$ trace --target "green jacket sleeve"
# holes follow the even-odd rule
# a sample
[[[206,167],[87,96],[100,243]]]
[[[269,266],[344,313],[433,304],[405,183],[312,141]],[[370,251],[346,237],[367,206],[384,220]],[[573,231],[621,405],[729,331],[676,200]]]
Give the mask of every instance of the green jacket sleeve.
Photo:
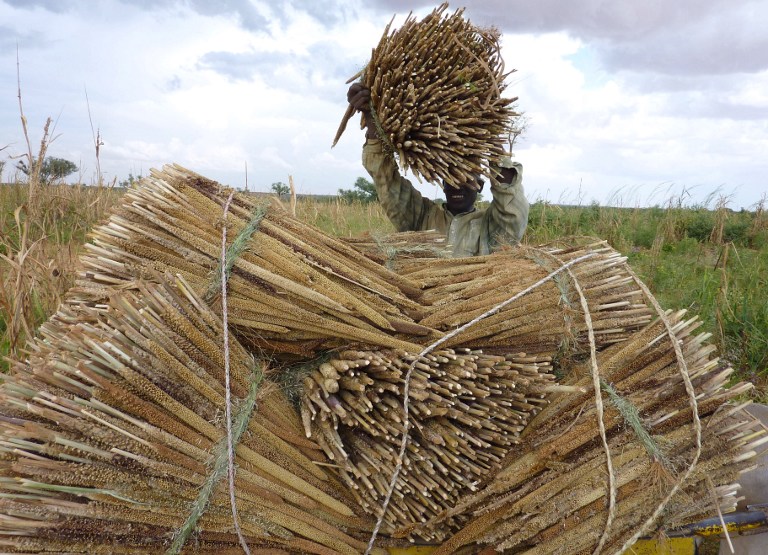
[[[376,187],[378,198],[387,216],[398,231],[414,231],[435,229],[442,233],[447,233],[450,222],[449,216],[442,207],[431,200],[423,197],[410,181],[401,176],[396,162],[393,156],[384,150],[382,142],[377,139],[368,139],[363,148],[362,160]]]
[[[500,244],[520,242],[527,226],[529,209],[529,204],[525,196],[522,184],[523,166],[519,163],[514,161],[513,165],[516,170],[516,174],[511,183],[499,183],[492,179],[491,191],[493,199],[484,216],[491,250]]]

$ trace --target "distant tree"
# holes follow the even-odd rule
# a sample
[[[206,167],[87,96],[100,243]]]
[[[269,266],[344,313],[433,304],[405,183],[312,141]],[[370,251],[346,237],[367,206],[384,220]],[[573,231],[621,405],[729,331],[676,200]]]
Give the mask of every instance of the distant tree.
[[[142,175],[134,176],[130,171],[127,179],[121,180],[118,184],[119,187],[128,188],[142,179]]]
[[[362,177],[358,177],[354,184],[353,189],[339,189],[338,194],[341,199],[347,202],[356,202],[367,203],[377,201],[378,198],[375,186],[372,182]]]
[[[290,192],[289,186],[282,182],[276,182],[271,185],[271,189],[273,193],[274,193],[279,197],[287,196]]]
[[[47,157],[44,161],[41,170],[41,179],[45,182],[62,179],[79,170],[77,165],[70,161],[62,158]]]
[[[75,172],[79,169],[77,165],[70,161],[65,159],[53,157],[46,157],[41,165],[39,175],[40,183],[44,184],[63,179]],[[32,172],[33,167],[36,162],[34,159],[29,167],[22,159],[17,164],[17,168],[25,174],[29,176]]]

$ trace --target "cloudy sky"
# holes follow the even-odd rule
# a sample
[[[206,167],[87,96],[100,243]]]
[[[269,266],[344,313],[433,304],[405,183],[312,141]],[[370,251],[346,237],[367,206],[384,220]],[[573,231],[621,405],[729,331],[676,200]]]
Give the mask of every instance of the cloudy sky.
[[[17,51],[23,104],[33,146],[39,144],[46,117],[54,117],[56,138],[48,154],[77,162],[85,182],[94,180],[96,160],[91,120],[101,136],[100,163],[104,175],[120,180],[172,161],[235,187],[247,186],[262,191],[292,175],[299,192],[330,194],[366,175],[359,160],[363,134],[352,125],[333,150],[330,143],[346,107],[346,80],[366,63],[387,22],[396,14],[395,27],[411,10],[420,18],[439,4],[417,0],[219,0],[0,0],[0,139],[0,160],[27,151],[19,115],[17,84]],[[635,205],[664,204],[671,199],[692,204],[727,196],[733,208],[752,207],[768,190],[768,2],[757,0],[467,0],[450,8],[466,7],[465,16],[478,25],[494,24],[502,30],[505,66],[519,70],[510,77],[507,94],[517,96],[529,122],[527,134],[514,150],[525,167],[524,183],[530,200]],[[3,178],[12,179],[14,160],[7,161]],[[437,190],[425,184],[419,188],[432,196]]]

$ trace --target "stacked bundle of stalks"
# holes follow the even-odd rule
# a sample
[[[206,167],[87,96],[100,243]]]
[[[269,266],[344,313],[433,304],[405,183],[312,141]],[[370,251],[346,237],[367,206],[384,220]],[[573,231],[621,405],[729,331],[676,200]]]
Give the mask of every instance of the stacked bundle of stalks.
[[[512,296],[524,290],[552,271],[583,257],[587,257],[553,279],[469,329],[446,342],[444,346],[460,346],[492,351],[520,350],[529,353],[554,355],[559,351],[571,353],[586,345],[587,328],[574,284],[575,279],[583,290],[590,311],[598,348],[623,340],[651,321],[651,311],[643,298],[643,293],[626,269],[626,258],[602,241],[583,242],[566,247],[529,248],[523,247],[502,251],[490,256],[447,260],[401,260],[397,265],[399,272],[424,290],[421,300],[424,306],[424,315],[419,321],[421,325],[445,332],[466,324]]]
[[[420,293],[408,280],[365,257],[346,244],[294,219],[278,207],[260,205],[245,194],[235,194],[225,220],[230,236],[226,266],[231,269],[229,319],[240,339],[251,349],[308,356],[319,351],[353,342],[407,350],[418,350],[418,345],[409,339],[413,336],[435,337],[436,332],[414,324],[408,313],[420,314],[421,305],[408,296],[417,298]],[[228,192],[217,183],[177,166],[167,166],[142,181],[142,186],[128,190],[108,222],[96,229],[81,261],[83,270],[67,301],[72,305],[93,305],[103,302],[113,289],[159,272],[182,275],[206,301],[215,303],[219,288],[215,278],[220,267],[221,231],[215,218],[222,213]]]
[[[390,531],[414,522],[423,522],[454,506],[466,491],[474,490],[474,485],[496,471],[512,445],[516,444],[530,417],[543,407],[545,394],[559,389],[551,373],[549,357],[530,357],[522,353],[503,356],[486,355],[478,351],[445,349],[435,351],[419,359],[413,354],[382,351],[345,351],[322,365],[306,378],[301,409],[307,436],[316,440],[340,468],[339,473],[362,507],[375,515],[384,498],[398,459],[398,450],[404,431],[403,386],[408,367],[413,363],[415,367],[410,382],[410,421],[414,428],[386,521]]]
[[[366,67],[362,72],[362,83],[370,90],[372,111],[379,136],[398,155],[400,164],[430,182],[441,183],[443,179],[449,184],[474,183],[477,174],[492,175],[487,160],[497,160],[504,152],[503,147],[514,113],[511,107],[516,98],[503,98],[506,76],[499,46],[499,31],[480,28],[463,18],[463,9],[446,16],[447,3],[443,3],[420,22],[410,15],[400,28],[390,33],[391,22],[386,28]],[[338,140],[352,112],[348,109],[334,143]]]
[[[691,388],[686,383],[671,336],[660,321],[596,356],[595,362],[576,366],[562,383],[587,390],[553,394],[548,405],[527,425],[522,441],[503,463],[503,469],[455,506],[425,524],[401,528],[395,535],[415,534],[428,537],[449,527],[458,531],[441,546],[437,553],[451,553],[461,545],[476,542],[519,554],[593,553],[598,545],[607,553],[618,553],[640,535],[661,526],[671,527],[735,508],[735,482],[768,438],[758,422],[739,407],[723,405],[749,390],[752,384],[740,383],[728,389],[724,388],[732,371],[711,357],[713,348],[705,343],[707,335],[693,333],[699,325],[695,318],[684,320],[683,313],[667,314],[674,342],[679,343]],[[701,450],[698,446],[699,428],[692,416],[691,406],[694,395],[701,426]],[[606,442],[602,443],[599,422],[604,423]],[[596,401],[594,386],[599,382],[600,402]],[[610,451],[610,465],[605,454]]]
[[[226,426],[220,422],[225,411],[225,384],[221,321],[180,277],[175,284],[145,284],[113,297],[102,312],[77,315],[63,308],[42,330],[26,363],[17,363],[0,388],[0,512],[0,543],[4,552],[156,553],[164,547],[177,554],[188,540],[199,553],[239,552],[226,484],[227,460]],[[235,341],[230,346],[231,387],[234,398],[233,437],[236,471],[234,492],[243,536],[249,545],[275,549],[268,553],[360,553],[371,522],[355,516],[355,503],[324,468],[314,463],[323,458],[317,446],[303,437],[298,415],[269,377],[271,371]]]
[[[686,499],[686,517],[707,512],[710,500],[732,492],[727,485],[747,463],[759,438],[740,415],[720,408],[749,385],[723,389],[729,370],[720,369],[694,322],[672,314],[669,338],[641,295],[648,295],[620,255],[600,242],[561,247],[511,249],[485,257],[458,259],[396,257],[397,274],[345,243],[239,194],[229,198],[218,184],[178,167],[166,167],[129,191],[107,224],[97,229],[83,259],[84,271],[68,300],[0,389],[0,507],[0,544],[17,551],[119,552],[112,542],[153,553],[174,534],[182,542],[195,528],[200,552],[237,549],[225,488],[217,483],[226,465],[222,426],[213,426],[224,404],[220,313],[221,263],[228,272],[229,321],[239,340],[232,348],[232,390],[236,398],[236,501],[246,542],[266,548],[319,553],[358,553],[373,523],[354,511],[378,514],[392,474],[402,469],[385,523],[393,535],[445,539],[444,552],[472,541],[540,553],[592,551],[603,528],[602,544],[615,549],[649,520],[656,506],[667,505],[659,488],[648,488],[644,475],[670,476]],[[299,416],[271,381],[285,383],[313,364],[318,367],[305,376],[302,402],[306,439]],[[706,430],[700,456],[688,403],[695,398]],[[229,234],[226,259],[220,263],[221,229],[212,220],[226,205]],[[269,358],[270,374],[254,371],[252,352]],[[410,439],[403,460],[396,449],[407,429]],[[567,380],[552,384],[555,361]],[[603,421],[612,467],[600,442]],[[620,499],[606,518],[605,499]],[[593,384],[606,396],[583,393]],[[579,366],[588,351],[596,361]],[[411,408],[405,425],[404,398]],[[259,418],[250,417],[257,398]]]

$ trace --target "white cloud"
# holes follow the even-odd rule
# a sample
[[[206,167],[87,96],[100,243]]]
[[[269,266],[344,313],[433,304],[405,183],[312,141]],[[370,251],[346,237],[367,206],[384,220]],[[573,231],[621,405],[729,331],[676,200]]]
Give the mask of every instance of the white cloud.
[[[396,1],[378,2],[378,13],[358,2],[286,2],[280,4],[234,0],[213,4],[195,0],[68,2],[0,0],[0,147],[12,141],[13,155],[25,151],[16,98],[16,43],[19,47],[23,101],[33,143],[37,144],[46,116],[58,117],[58,137],[49,154],[79,161],[86,177],[95,171],[94,149],[85,94],[87,88],[91,115],[105,142],[100,159],[103,172],[121,179],[173,161],[229,184],[243,184],[247,164],[249,187],[263,190],[292,174],[301,192],[334,193],[365,173],[359,159],[363,137],[354,119],[334,150],[329,147],[345,108],[346,79],[361,69],[394,11],[399,11],[396,26],[408,12]],[[759,2],[716,0],[611,4],[583,0],[568,6],[551,0],[538,2],[467,1],[467,15],[479,23],[498,23],[504,31],[503,52],[508,69],[517,68],[506,92],[520,97],[519,105],[530,120],[529,132],[516,147],[517,157],[525,166],[525,186],[531,198],[640,203],[665,201],[659,195],[684,189],[701,198],[718,189],[733,193],[733,207],[753,205],[766,189],[768,134],[768,71],[761,48],[765,35],[755,23],[765,11]],[[722,51],[724,63],[699,63],[701,54]],[[729,36],[714,44],[718,21],[728,22]],[[431,11],[433,3],[415,2],[419,16]],[[676,53],[657,66],[646,62],[667,52]],[[418,187],[432,197],[435,187],[424,184]]]

